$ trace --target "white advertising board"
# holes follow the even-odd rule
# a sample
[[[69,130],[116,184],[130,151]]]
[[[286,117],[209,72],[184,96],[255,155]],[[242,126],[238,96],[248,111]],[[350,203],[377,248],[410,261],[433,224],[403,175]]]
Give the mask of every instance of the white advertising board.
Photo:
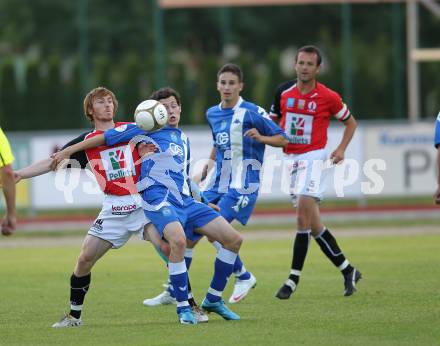
[[[433,147],[433,125],[424,123],[412,124],[389,124],[359,126],[354,137],[347,150],[345,163],[329,169],[326,198],[344,197],[359,198],[370,195],[387,196],[399,196],[431,194],[435,186],[435,168],[436,152]],[[36,208],[69,208],[100,207],[102,195],[92,174],[87,171],[73,170],[62,174],[50,173],[31,179],[31,207]],[[261,174],[260,200],[289,200],[289,165],[280,149],[267,147]],[[57,149],[78,135],[81,131],[58,132],[29,135],[31,162],[47,158]],[[191,173],[194,174],[201,171],[211,151],[212,145],[212,137],[208,127],[204,128],[183,128],[191,142]],[[336,148],[342,136],[344,127],[335,122],[329,130],[329,138],[327,148],[329,153]]]
[[[103,195],[99,188],[93,175],[87,170],[73,169],[71,170],[62,170],[55,172],[51,172],[32,179],[31,192],[31,203],[33,207],[38,209],[45,208],[64,208],[99,207],[102,201]],[[35,136],[31,140],[31,152],[32,162],[34,162],[48,158],[54,152],[81,133],[82,132],[72,133],[68,132]]]
[[[386,169],[381,174],[384,181],[384,185],[382,193],[383,196],[400,195],[404,196],[413,195],[432,194],[436,185],[435,171],[436,153],[433,145],[434,129],[433,124],[417,123],[418,124],[393,125],[389,124],[380,126],[369,127],[365,129],[365,159],[378,159],[383,160],[386,164]]]

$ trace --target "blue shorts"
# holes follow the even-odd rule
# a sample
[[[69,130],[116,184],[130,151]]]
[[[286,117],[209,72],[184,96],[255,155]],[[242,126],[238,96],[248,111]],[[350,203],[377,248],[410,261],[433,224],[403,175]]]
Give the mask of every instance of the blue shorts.
[[[215,191],[207,191],[203,192],[203,196],[210,203],[215,204],[220,207],[220,214],[230,223],[234,220],[239,221],[242,225],[246,225],[253,211],[256,201],[257,201],[258,193],[246,194],[242,194],[238,193],[235,189],[231,189],[226,193],[219,193]]]
[[[163,207],[156,211],[152,211],[144,210],[145,215],[149,218],[154,225],[162,238],[166,225],[175,221],[180,222],[185,232],[186,238],[195,241],[204,236],[194,231],[197,228],[202,227],[221,215],[205,204],[196,201],[192,198],[186,198],[183,205],[177,206],[173,204]]]

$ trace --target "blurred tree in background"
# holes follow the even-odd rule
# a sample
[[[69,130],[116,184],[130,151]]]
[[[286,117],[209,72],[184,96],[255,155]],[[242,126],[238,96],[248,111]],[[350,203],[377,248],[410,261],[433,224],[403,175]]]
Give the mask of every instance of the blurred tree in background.
[[[22,114],[22,110],[23,105],[18,88],[13,61],[9,59],[5,59],[1,65],[0,91],[0,105],[1,109],[0,116],[0,123],[3,128],[7,129],[11,128],[16,129],[16,122],[14,122],[14,115]],[[7,113],[10,116],[6,116]]]
[[[352,5],[350,29],[351,38],[349,56],[344,48],[342,5],[279,6],[167,10],[163,12],[164,46],[165,84],[175,88],[182,94],[183,124],[205,124],[204,113],[207,108],[219,102],[216,86],[216,72],[224,62],[240,63],[245,75],[244,97],[269,109],[275,88],[282,82],[293,77],[293,54],[296,48],[306,44],[315,44],[321,48],[325,57],[320,80],[344,95],[345,89],[343,78],[346,64],[351,58],[351,106],[353,114],[362,119],[390,119],[406,117],[406,75],[405,4],[382,4],[378,5]],[[88,126],[82,111],[82,101],[88,88],[102,85],[114,90],[120,102],[118,120],[130,120],[137,104],[148,97],[154,89],[165,85],[156,85],[154,1],[54,0],[0,0],[0,125],[8,131],[65,128],[78,128]],[[438,112],[440,96],[440,63],[421,64],[422,115],[430,118]],[[440,47],[440,21],[425,9],[420,8],[420,44],[424,47]],[[396,84],[403,99],[396,98]]]

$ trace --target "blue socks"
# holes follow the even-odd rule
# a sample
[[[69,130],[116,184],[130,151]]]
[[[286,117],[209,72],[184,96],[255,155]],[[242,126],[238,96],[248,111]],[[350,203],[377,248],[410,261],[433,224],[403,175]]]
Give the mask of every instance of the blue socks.
[[[250,279],[250,274],[246,269],[241,260],[239,255],[237,255],[236,261],[235,261],[233,269],[233,272],[238,279],[242,280],[246,280]]]
[[[233,271],[233,267],[237,257],[237,254],[227,249],[221,248],[218,253],[215,262],[215,266],[214,275],[209,288],[206,296],[209,301],[213,303],[221,300],[222,293],[227,283],[229,277]]]
[[[177,303],[177,313],[180,313],[182,309],[189,306],[188,299],[188,276],[185,261],[180,262],[176,263],[168,262],[169,272],[169,276],[174,293]]]
[[[192,262],[193,253],[193,249],[186,248],[184,258],[186,268],[188,272]],[[171,283],[169,278],[168,282],[169,282],[168,292],[169,292],[171,297],[176,298],[174,291],[173,285]]]
[[[233,272],[238,279],[242,280],[246,280],[250,278],[250,274],[246,269],[243,264],[239,255],[237,255],[233,268]],[[220,250],[222,248],[223,248],[221,244],[217,241],[215,241],[211,244],[216,248],[218,254]]]

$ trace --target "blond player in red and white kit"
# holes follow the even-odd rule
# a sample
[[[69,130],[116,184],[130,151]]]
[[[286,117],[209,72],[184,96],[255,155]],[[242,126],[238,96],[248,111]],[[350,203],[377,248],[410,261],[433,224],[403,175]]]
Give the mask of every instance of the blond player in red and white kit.
[[[126,143],[110,146],[102,146],[77,153],[70,158],[70,166],[78,168],[88,168],[93,172],[104,195],[103,208],[86,236],[73,273],[70,280],[70,312],[59,321],[53,325],[54,328],[80,326],[82,322],[81,315],[84,299],[91,281],[91,270],[94,265],[109,249],[122,247],[133,234],[138,234],[141,239],[148,239],[147,232],[149,221],[145,216],[142,208],[141,199],[137,192],[136,185],[140,171],[140,162],[137,150],[133,149]],[[99,87],[90,91],[84,99],[84,113],[96,128],[92,131],[84,134],[67,143],[64,147],[69,146],[102,133],[106,130],[125,124],[114,122],[114,116],[116,112],[118,103],[114,94],[106,88]],[[33,164],[16,172],[16,181],[25,178],[29,178],[49,172],[52,159],[47,159]]]
[[[330,162],[336,164],[343,160],[345,151],[354,134],[357,124],[346,105],[341,101],[341,97],[336,92],[317,82],[316,78],[320,69],[322,58],[319,49],[313,46],[306,46],[299,49],[295,58],[295,68],[297,79],[283,84],[277,89],[271,111],[271,116],[286,133],[289,143],[283,150],[287,159],[292,163],[290,188],[293,202],[297,209],[297,232],[294,243],[291,269],[289,277],[275,296],[280,299],[288,299],[297,287],[306,256],[311,235],[315,238],[321,249],[334,265],[338,267],[344,277],[345,296],[350,296],[354,293],[356,283],[361,277],[361,273],[351,265],[342,252],[333,236],[321,221],[319,207],[319,203],[323,198],[326,186],[325,179],[329,161],[326,149],[328,131],[330,119],[334,117],[346,126],[340,144],[330,155]]]

